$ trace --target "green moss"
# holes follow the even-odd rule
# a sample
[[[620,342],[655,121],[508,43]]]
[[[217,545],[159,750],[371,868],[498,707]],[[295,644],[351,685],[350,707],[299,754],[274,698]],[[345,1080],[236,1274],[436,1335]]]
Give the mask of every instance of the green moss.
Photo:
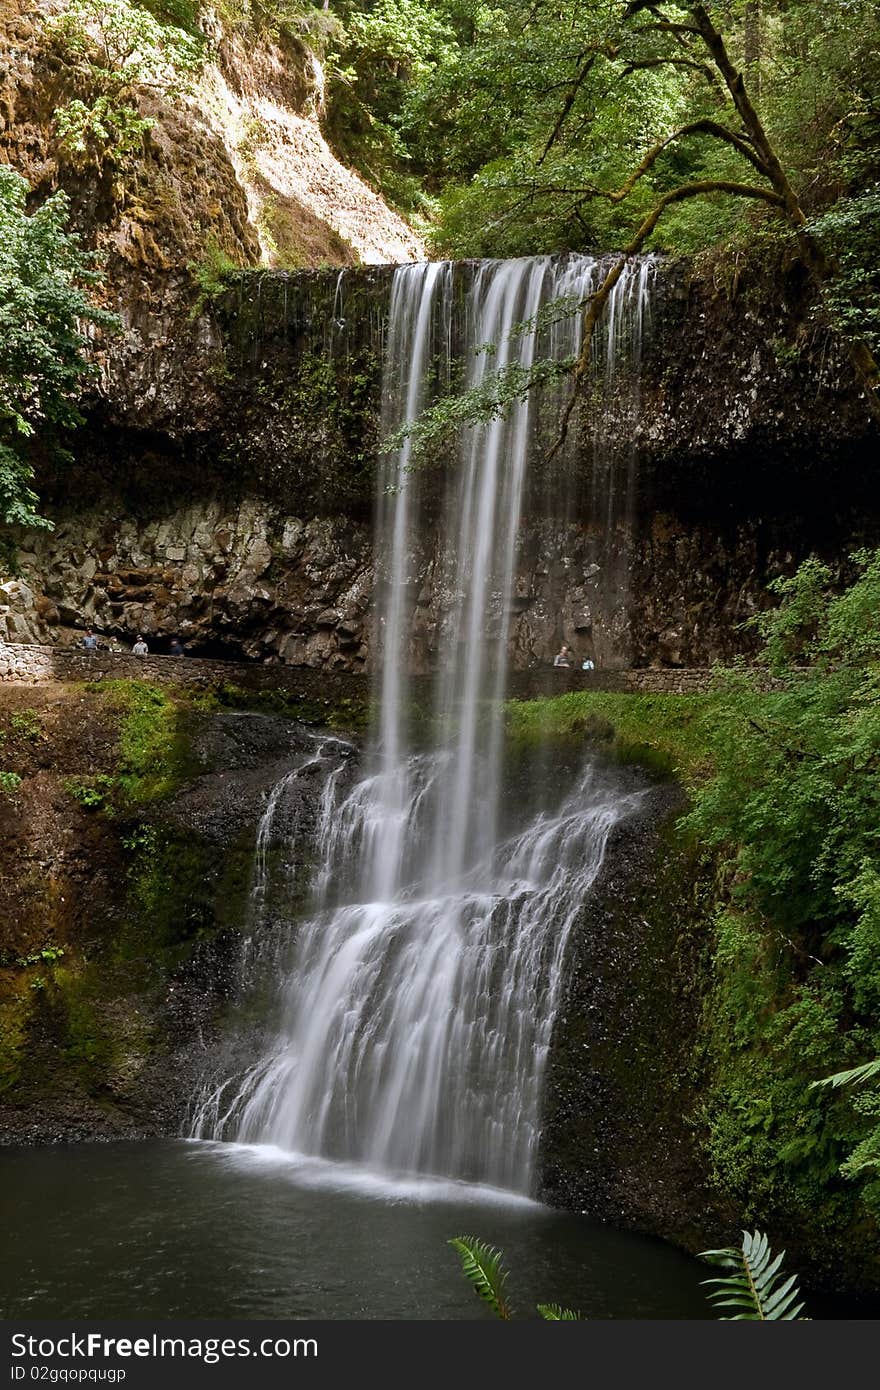
[[[108,706],[119,714],[118,766],[116,784],[125,802],[136,804],[149,803],[166,798],[174,792],[192,769],[186,719],[188,709],[185,697],[174,697],[161,687],[145,682],[121,680],[87,684],[86,689],[99,693]]]
[[[4,971],[0,975],[0,1097],[14,1088],[21,1076],[22,1060],[25,1049],[28,1023],[33,1005],[33,994],[22,979]]]
[[[227,847],[219,858],[215,847],[195,836],[168,827],[139,822],[130,827],[123,841],[129,860],[127,872],[127,912],[123,928],[115,937],[113,951],[116,961],[140,961],[165,972],[172,971],[187,958],[196,942],[212,937],[219,929],[238,929],[243,918],[245,900],[250,884],[253,849],[252,836],[248,832],[240,845]]]
[[[225,681],[214,688],[212,696],[218,707],[252,710],[276,714],[309,726],[359,733],[368,727],[371,716],[370,698],[366,685],[363,696],[338,696],[334,698],[300,697],[281,690],[249,690]]]
[[[591,743],[602,748],[608,755],[623,762],[637,763],[664,777],[676,776],[686,783],[707,775],[710,769],[708,734],[721,697],[714,693],[683,695],[622,694],[607,692],[576,691],[545,699],[507,702],[507,732],[514,749],[559,741],[577,744]]]
[[[108,1014],[106,988],[95,971],[80,967],[55,969],[47,1001],[49,1008],[57,1013],[57,1031],[61,1039],[61,1048],[72,1070],[85,1076],[92,1082],[109,1071],[115,1059],[117,1046],[116,1027]]]
[[[129,898],[136,920],[148,926],[150,950],[157,954],[199,935],[202,929],[213,927],[214,919],[212,897],[208,886],[211,880],[209,855],[204,845],[192,838],[179,837],[166,830],[145,826],[135,844],[129,875]],[[144,933],[138,933],[139,944],[144,945]]]

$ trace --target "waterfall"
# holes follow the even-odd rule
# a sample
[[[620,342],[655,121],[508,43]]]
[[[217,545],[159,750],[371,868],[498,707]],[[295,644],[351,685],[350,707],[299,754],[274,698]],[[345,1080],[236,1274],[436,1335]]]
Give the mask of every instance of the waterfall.
[[[360,1163],[383,1171],[456,1177],[530,1194],[534,1187],[543,1076],[561,989],[566,943],[601,866],[610,831],[637,806],[642,792],[624,791],[591,763],[551,797],[515,797],[505,764],[503,702],[513,621],[518,540],[540,418],[559,410],[559,389],[517,400],[504,414],[469,431],[442,488],[415,463],[411,438],[385,460],[379,478],[377,590],[379,710],[368,773],[351,787],[328,778],[315,842],[319,860],[310,909],[292,932],[292,952],[279,984],[275,1023],[259,1061],[213,1088],[197,1116],[196,1135],[278,1145],[295,1153]],[[572,255],[464,265],[433,263],[400,267],[393,280],[385,361],[384,424],[387,433],[417,417],[462,366],[465,386],[478,387],[496,368],[530,368],[541,354],[570,359],[580,350],[580,315],[571,313],[545,325],[539,313],[551,301],[581,302],[600,284],[601,262]],[[436,657],[431,706],[433,741],[411,735],[413,647],[424,567],[420,544],[426,508],[439,508],[446,551],[435,560],[432,585],[445,596],[432,639]],[[630,359],[641,343],[651,264],[641,259],[626,267],[596,334],[594,373],[605,394],[612,393],[622,340]],[[611,465],[608,484],[626,498],[632,482]],[[264,824],[256,858],[266,871]]]

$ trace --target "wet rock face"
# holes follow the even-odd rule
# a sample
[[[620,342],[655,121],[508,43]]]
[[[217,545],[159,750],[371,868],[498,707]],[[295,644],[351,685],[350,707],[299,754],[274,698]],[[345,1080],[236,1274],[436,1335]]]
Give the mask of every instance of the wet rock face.
[[[604,864],[569,943],[565,993],[554,1029],[545,1088],[545,1108],[539,1166],[541,1196],[552,1205],[577,1210],[618,1226],[661,1235],[694,1251],[719,1242],[737,1219],[714,1190],[693,1117],[699,1102],[699,1028],[701,997],[706,987],[698,872],[686,849],[674,840],[671,827],[684,802],[679,788],[655,785],[639,813],[616,828],[609,840]]]
[[[382,400],[382,350],[392,268],[372,266],[352,273],[242,274],[210,311],[154,350],[127,338],[115,348],[85,426],[73,440],[73,465],[39,480],[47,509],[59,522],[55,534],[23,538],[20,586],[0,592],[0,634],[10,640],[60,640],[86,623],[128,644],[140,629],[159,642],[182,635],[197,652],[352,671],[375,669],[378,656],[374,619],[384,580],[373,525]],[[517,670],[547,663],[562,642],[600,666],[702,666],[750,649],[754,636],[741,625],[769,602],[768,582],[814,552],[838,566],[857,545],[880,543],[880,493],[873,464],[878,438],[841,347],[818,322],[809,293],[793,270],[754,269],[727,285],[680,263],[659,271],[637,382],[622,374],[614,390],[585,401],[564,469],[547,478],[536,450],[519,539],[520,561],[512,593],[493,595],[485,639],[493,643],[509,614],[510,659]],[[450,545],[428,503],[412,557],[410,665],[415,673],[431,671],[461,578],[449,561]],[[598,403],[602,413],[600,450],[590,424]],[[441,487],[449,460],[436,459],[434,472]]]
[[[0,632],[5,621],[10,640],[60,640],[87,623],[109,640],[117,636],[126,647],[135,633],[142,632],[153,649],[160,651],[171,635],[179,636],[192,654],[222,654],[355,670],[364,668],[372,572],[370,541],[363,525],[341,519],[289,517],[254,499],[231,511],[218,503],[197,504],[144,524],[102,516],[63,522],[51,536],[39,537],[34,550],[20,555],[22,569],[39,587],[39,601],[25,582],[4,586],[7,612],[0,606]]]
[[[246,659],[352,673],[375,672],[382,652],[376,610],[382,599],[382,567],[376,560],[372,526],[346,517],[293,517],[272,504],[250,496],[237,506],[215,500],[190,504],[151,521],[117,520],[106,512],[62,519],[54,532],[28,538],[31,548],[20,551],[20,576],[0,585],[0,639],[18,643],[78,643],[86,626],[92,626],[103,646],[127,651],[140,631],[154,654],[167,653],[172,637],[182,639],[190,655]],[[753,638],[742,625],[768,601],[767,582],[788,571],[810,546],[743,525],[726,536],[706,523],[685,527],[674,517],[659,513],[642,534],[618,533],[621,551],[609,553],[608,537],[589,524],[538,521],[522,527],[520,563],[512,596],[492,594],[485,626],[485,642],[495,643],[509,608],[509,660],[514,671],[548,666],[563,640],[569,645],[575,666],[590,658],[599,670],[625,666],[704,667],[750,649]],[[432,672],[460,593],[448,571],[446,538],[430,527],[411,559],[409,668],[419,676]],[[852,547],[841,542],[836,557]]]
[[[143,805],[122,804],[113,816],[87,808],[71,794],[70,785],[119,772],[118,727],[101,694],[81,687],[41,683],[40,688],[0,688],[0,726],[9,737],[10,717],[25,710],[40,735],[16,746],[23,780],[19,799],[0,798],[0,881],[5,909],[0,924],[0,1145],[178,1133],[217,1048],[222,1016],[238,996],[242,942],[249,920],[257,829],[275,787],[293,768],[315,763],[292,781],[273,821],[271,855],[285,855],[285,882],[305,893],[327,772],[314,754],[322,733],[283,716],[240,709],[209,713],[182,704],[179,731],[186,739],[185,775],[165,799]],[[355,777],[359,752],[354,739],[339,736],[333,747],[347,762],[343,776]],[[41,953],[50,945],[58,958],[47,962]]]

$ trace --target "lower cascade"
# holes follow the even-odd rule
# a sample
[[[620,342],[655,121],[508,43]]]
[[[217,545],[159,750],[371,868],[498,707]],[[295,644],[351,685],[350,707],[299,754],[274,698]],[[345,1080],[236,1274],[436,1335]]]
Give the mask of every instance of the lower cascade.
[[[525,399],[501,417],[469,431],[441,503],[445,605],[433,637],[436,672],[420,736],[413,734],[412,641],[418,613],[417,539],[430,492],[407,438],[385,463],[379,487],[378,715],[363,777],[351,778],[352,747],[337,739],[316,739],[314,753],[284,775],[270,796],[258,833],[250,937],[242,970],[247,985],[270,973],[269,1019],[255,1058],[207,1084],[193,1126],[194,1137],[273,1145],[297,1154],[364,1165],[387,1173],[443,1176],[533,1195],[540,1133],[542,1084],[563,983],[566,945],[601,867],[611,829],[637,807],[642,795],[590,762],[563,781],[545,768],[553,796],[525,792],[504,755],[504,708],[516,582],[517,542],[540,412]],[[536,257],[464,268],[443,263],[400,267],[393,282],[385,362],[387,431],[415,421],[456,359],[467,385],[479,385],[490,366],[528,370],[539,356],[572,357],[580,351],[578,313],[542,325],[540,311],[553,300],[581,304],[597,283],[597,262],[587,257]],[[320,808],[313,829],[315,866],[305,909],[290,905],[272,951],[265,949],[275,815],[299,777],[321,777]],[[648,309],[651,263],[640,259],[629,266],[596,333],[599,389],[613,393],[618,354],[637,355]],[[611,468],[605,481],[625,497],[631,485]]]
[[[559,995],[566,941],[602,862],[609,831],[638,803],[640,792],[620,793],[590,765],[555,812],[539,814],[442,887],[423,875],[451,760],[447,751],[410,758],[399,777],[406,782],[403,838],[405,867],[394,895],[377,901],[358,898],[358,865],[381,830],[384,773],[362,780],[340,800],[326,795],[317,835],[323,851],[318,877],[324,900],[299,927],[281,1001],[279,1025],[266,1053],[243,1077],[226,1080],[203,1101],[195,1132],[200,1136],[276,1145],[292,1152],[355,1161],[392,1172],[444,1175],[527,1193],[531,1190],[539,1132],[541,1084]]]

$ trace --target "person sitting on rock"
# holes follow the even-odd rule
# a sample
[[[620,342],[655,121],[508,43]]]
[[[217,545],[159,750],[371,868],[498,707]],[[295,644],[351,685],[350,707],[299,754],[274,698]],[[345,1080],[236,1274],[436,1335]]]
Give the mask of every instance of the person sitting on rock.
[[[148,647],[142,635],[138,634],[134,645],[132,649],[132,654],[136,656],[144,656],[148,654]]]
[[[81,642],[82,648],[90,652],[94,652],[98,650],[98,637],[92,632],[91,628],[87,628]]]
[[[560,667],[569,668],[571,664],[570,659],[570,649],[567,644],[563,644],[554,659],[553,666]]]

